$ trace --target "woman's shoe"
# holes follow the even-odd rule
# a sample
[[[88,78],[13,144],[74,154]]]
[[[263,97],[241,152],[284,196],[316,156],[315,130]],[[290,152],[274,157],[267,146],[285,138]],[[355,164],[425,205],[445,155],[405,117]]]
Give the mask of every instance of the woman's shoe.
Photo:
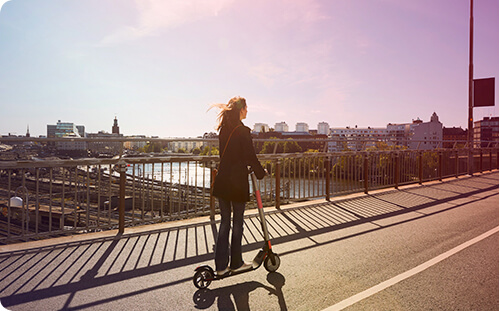
[[[250,270],[253,266],[252,264],[244,262],[239,268],[231,270],[234,272],[240,272],[248,270]]]
[[[217,271],[216,274],[218,277],[222,277],[228,275],[231,271],[232,270],[228,267],[225,268],[225,269],[221,271]]]

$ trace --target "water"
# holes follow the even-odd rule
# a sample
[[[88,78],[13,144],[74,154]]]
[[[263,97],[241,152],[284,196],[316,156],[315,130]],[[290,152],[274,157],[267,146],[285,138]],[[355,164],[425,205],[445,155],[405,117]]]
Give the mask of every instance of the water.
[[[174,184],[186,185],[210,188],[210,169],[203,166],[198,162],[192,162],[170,162],[162,164],[160,163],[153,164],[135,165],[128,167],[127,174],[135,174],[136,177],[143,177],[149,179],[153,179],[157,181],[162,181]]]
[[[127,174],[134,174],[138,177],[171,183],[174,185],[181,185],[185,186],[210,188],[210,169],[198,162],[192,161],[190,162],[172,162],[164,163],[162,168],[162,163],[148,164],[139,164],[128,167]],[[281,196],[294,199],[324,196],[326,184],[324,179],[311,180],[300,178],[281,178]],[[275,196],[275,178],[267,177],[259,183],[259,187],[263,195]],[[331,187],[332,191],[347,190],[353,186],[350,182],[344,181],[335,181],[331,180]],[[360,187],[361,183],[356,183],[355,187]],[[250,191],[254,192],[251,186]]]

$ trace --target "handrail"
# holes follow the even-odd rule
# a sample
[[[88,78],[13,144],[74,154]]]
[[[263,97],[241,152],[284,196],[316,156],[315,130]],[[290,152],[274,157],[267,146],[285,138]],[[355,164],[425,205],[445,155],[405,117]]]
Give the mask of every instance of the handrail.
[[[88,142],[171,142],[218,142],[218,138],[174,138],[144,137],[121,136],[112,137],[59,137],[55,138],[43,137],[27,137],[5,136],[0,136],[0,143],[11,142],[75,142],[79,141]],[[367,142],[374,143],[378,142],[399,143],[420,143],[424,142],[431,143],[441,143],[468,144],[468,140],[432,140],[434,139],[421,140],[409,138],[393,137],[372,137],[346,136],[347,137],[309,138],[270,138],[266,139],[260,138],[254,138],[253,142],[288,142],[292,141],[303,142],[348,142],[353,141],[362,143]],[[489,143],[488,147],[493,147],[498,146],[498,142],[487,140],[474,140],[473,144]]]
[[[164,154],[160,156],[68,159],[38,159],[19,161],[0,161],[0,243],[97,230],[116,228],[123,232],[125,227],[204,215],[214,216],[218,205],[209,194],[215,167],[219,161],[219,155]],[[259,154],[258,158],[271,174],[259,183],[264,203],[278,208],[285,203],[323,197],[328,200],[331,196],[357,192],[368,193],[376,189],[400,186],[411,183],[418,183],[469,174],[469,154],[472,154],[472,173],[498,169],[499,149],[495,148],[415,150],[389,150],[268,154]],[[21,185],[29,192],[30,199],[22,210],[10,205],[10,199]],[[26,221],[36,222],[27,226]]]

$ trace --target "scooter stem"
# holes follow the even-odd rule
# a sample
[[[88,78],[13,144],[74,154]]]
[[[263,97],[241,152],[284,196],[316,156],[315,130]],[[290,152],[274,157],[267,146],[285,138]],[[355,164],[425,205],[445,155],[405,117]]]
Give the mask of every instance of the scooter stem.
[[[255,175],[254,172],[249,173],[251,176],[253,188],[256,196],[256,199],[258,207],[259,215],[261,222],[262,229],[264,234],[264,238],[266,242],[269,246],[269,249],[271,249],[271,245],[268,232],[267,225],[265,218],[260,191],[257,186],[257,180]]]

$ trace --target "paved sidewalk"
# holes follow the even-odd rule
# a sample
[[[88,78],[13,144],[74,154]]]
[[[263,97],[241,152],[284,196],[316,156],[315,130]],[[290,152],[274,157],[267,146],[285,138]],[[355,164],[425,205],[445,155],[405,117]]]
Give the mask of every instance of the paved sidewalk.
[[[127,311],[127,298],[139,296],[147,290],[163,289],[191,281],[193,268],[201,264],[212,264],[214,247],[218,224],[210,221],[207,216],[193,219],[127,229],[124,235],[118,235],[116,230],[12,245],[0,246],[0,299],[3,306],[10,310],[106,310],[118,300]],[[401,187],[397,189],[383,190],[334,198],[329,202],[322,200],[283,205],[281,210],[266,208],[266,218],[273,246],[370,222],[378,221],[405,214],[498,188],[498,171],[475,176]],[[243,247],[244,252],[260,249],[263,238],[257,212],[249,209],[246,213],[244,228]],[[183,301],[173,293],[169,300],[174,311],[176,302]],[[161,310],[154,307],[154,301],[147,301],[144,310]]]

